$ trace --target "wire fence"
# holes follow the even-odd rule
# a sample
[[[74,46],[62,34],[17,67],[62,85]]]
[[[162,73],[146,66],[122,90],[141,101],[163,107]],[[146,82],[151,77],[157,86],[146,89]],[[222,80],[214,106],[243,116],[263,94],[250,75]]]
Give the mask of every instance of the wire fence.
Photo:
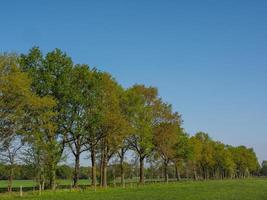
[[[177,182],[194,181],[196,181],[191,178],[183,178],[178,181],[176,178],[170,178],[169,177],[168,182],[165,182],[164,178],[159,178],[155,179],[146,179],[144,184],[140,184],[138,179],[126,179],[124,184],[122,185],[119,180],[109,181],[107,185],[109,188],[116,187],[135,188],[141,186],[139,185],[156,184],[161,183],[169,184]],[[84,184],[84,180],[83,179],[83,184],[79,184],[77,188],[73,188],[72,184],[67,184],[65,183],[56,185],[56,190],[95,190],[99,188],[101,188],[99,182],[95,187],[90,184],[89,180],[88,179],[88,184]],[[27,186],[23,186],[23,181],[20,186],[15,185],[17,186],[12,187],[12,191],[11,192],[23,193],[24,192],[31,192],[36,193],[41,192],[40,189],[39,185],[29,186],[27,185],[29,184],[24,184]],[[0,193],[5,193],[10,192],[7,186],[0,186]],[[261,176],[260,176],[249,177],[255,179],[266,179],[267,177]],[[199,181],[203,181],[200,178]]]
[[[127,188],[134,187],[138,187],[140,184],[138,180],[136,179],[132,179],[134,180],[125,180],[125,181],[124,185],[117,181],[112,181],[108,182],[108,187],[129,187]],[[23,184],[23,181],[22,184],[20,186],[16,186],[12,187],[12,192],[21,192],[21,190],[24,192],[38,192],[40,187],[37,184],[33,186],[28,186],[28,184],[27,183],[25,187]],[[57,185],[56,186],[56,190],[65,190],[69,189],[70,190],[74,189],[72,185],[73,184],[59,184]],[[159,178],[161,179],[146,179],[144,184],[150,184],[161,183],[165,182],[163,178]],[[88,180],[88,184],[79,184],[77,188],[81,190],[92,189],[94,189],[94,186],[91,185]],[[8,187],[6,186],[1,186],[0,189],[0,193],[4,193],[8,192]],[[177,179],[168,179],[168,183],[177,182]],[[97,188],[101,186],[98,183],[96,186]],[[185,180],[187,179],[182,179]]]

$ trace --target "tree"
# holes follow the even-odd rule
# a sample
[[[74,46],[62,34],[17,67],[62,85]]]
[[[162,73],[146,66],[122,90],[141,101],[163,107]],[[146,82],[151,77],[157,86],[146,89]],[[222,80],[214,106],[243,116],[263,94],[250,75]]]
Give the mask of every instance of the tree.
[[[68,113],[65,110],[65,104],[68,90],[66,89],[70,87],[70,77],[69,75],[73,65],[71,58],[69,57],[59,49],[55,49],[54,51],[50,52],[44,57],[38,47],[33,47],[26,55],[22,54],[20,58],[20,64],[23,70],[29,73],[33,80],[32,85],[32,89],[35,93],[41,97],[50,96],[55,100],[57,104],[53,108],[52,112],[57,114],[52,120],[56,127],[53,131],[49,130],[49,136],[47,142],[47,150],[50,150],[49,154],[50,156],[46,163],[48,170],[49,187],[54,190],[56,185],[55,182],[56,168],[57,164],[60,160],[66,144],[66,137],[67,132],[66,125],[66,120],[64,120],[68,117]]]
[[[71,74],[71,83],[68,89],[68,94],[66,97],[64,102],[65,106],[64,110],[66,114],[65,123],[65,128],[66,132],[65,136],[68,145],[75,159],[75,166],[73,176],[73,183],[74,187],[78,187],[78,183],[80,170],[80,154],[88,150],[86,146],[87,140],[87,132],[86,128],[88,122],[87,111],[91,105],[92,82],[91,78],[92,74],[87,65],[77,65],[72,69]]]
[[[14,56],[9,56],[7,55],[0,58],[0,78],[1,86],[0,90],[1,98],[0,102],[1,120],[1,143],[2,145],[1,150],[5,153],[2,155],[6,158],[5,160],[9,162],[10,166],[9,189],[11,192],[12,188],[13,168],[16,158],[18,152],[23,145],[25,133],[32,129],[32,125],[33,125],[35,121],[29,120],[34,113],[38,113],[39,109],[46,108],[54,105],[54,101],[49,97],[43,97],[41,98],[32,92],[31,87],[31,80],[26,72],[22,72],[18,62],[18,58]],[[47,117],[44,114],[43,117]]]
[[[18,159],[18,154],[23,145],[23,144],[20,137],[15,134],[6,138],[0,142],[0,161],[7,164],[9,169],[8,182],[8,191],[11,192],[12,192],[13,179],[14,175],[14,170],[16,165],[15,165]]]
[[[267,176],[267,161],[263,161],[261,167],[261,175],[263,176]]]
[[[214,149],[213,153],[214,153],[213,157],[215,162],[213,172],[214,174],[212,175],[216,178],[220,178],[222,179],[226,177],[232,177],[235,169],[235,165],[233,160],[232,155],[227,146],[220,142],[214,142],[213,145],[214,145]]]
[[[20,71],[17,60],[19,59],[14,55],[0,55],[0,146],[1,160],[9,164],[9,181],[8,190],[12,192],[12,184],[15,161],[18,152],[22,146],[21,138],[16,135],[21,131],[22,123],[24,119],[25,112],[24,107],[28,104],[31,97],[30,86],[30,81],[27,76],[27,74]]]
[[[0,136],[2,140],[7,137],[12,136],[16,133],[16,130],[20,130],[24,117],[25,113],[24,109],[28,104],[32,95],[30,90],[30,86],[31,82],[27,74],[20,71],[16,55],[1,55],[0,58],[0,121],[1,124],[0,128],[1,134]]]
[[[175,171],[175,175],[178,182],[181,179],[179,167],[180,166],[184,163],[185,165],[186,163],[186,174],[188,179],[189,173],[189,164],[193,159],[193,148],[191,144],[190,146],[189,138],[188,134],[185,133],[183,129],[180,129],[177,140],[174,147],[173,147],[175,152],[173,157],[172,158],[172,162],[174,163]]]
[[[58,167],[56,171],[56,174],[58,178],[63,179],[70,179],[72,177],[73,171],[73,170],[70,166],[66,165],[62,165],[58,166]]]
[[[128,90],[131,96],[131,102],[128,103],[133,112],[132,126],[134,130],[134,134],[129,137],[129,142],[131,149],[135,151],[139,157],[140,171],[139,176],[140,174],[140,183],[143,184],[144,182],[144,163],[145,159],[151,152],[153,148],[153,127],[155,111],[155,105],[158,98],[158,93],[156,88],[150,87],[146,87],[143,85],[135,85]]]
[[[153,138],[154,149],[156,150],[156,155],[159,155],[160,157],[163,161],[165,182],[168,182],[168,165],[171,160],[175,157],[175,145],[177,144],[180,131],[181,131],[181,118],[179,114],[177,113],[172,113],[172,110],[171,105],[169,105],[160,101],[157,104],[157,118],[154,125]]]
[[[208,134],[203,132],[197,132],[195,136],[197,140],[199,140],[200,143],[202,148],[201,149],[201,159],[199,164],[201,168],[202,173],[202,177],[205,179],[209,179],[210,173],[210,169],[214,166],[213,151],[214,151],[213,147],[212,142]]]
[[[236,176],[240,178],[248,177],[249,176],[254,173],[257,173],[259,170],[259,166],[257,158],[255,153],[253,149],[252,148],[248,148],[244,146],[240,146],[236,147],[231,147],[230,150],[236,166]]]
[[[108,163],[111,158],[118,150],[125,136],[128,132],[128,123],[124,116],[122,112],[121,103],[121,98],[123,94],[123,90],[117,83],[110,75],[106,73],[102,73],[101,77],[102,86],[100,102],[101,104],[101,115],[102,115],[99,126],[99,132],[102,136],[100,141],[101,163],[101,185],[106,188],[107,184],[107,167]]]
[[[198,171],[201,176],[201,177],[205,179],[209,179],[210,171],[214,164],[213,153],[213,148],[212,141],[207,133],[202,132],[198,132],[194,136],[190,138],[190,144],[193,148],[193,154],[192,158],[193,170],[195,179],[198,179]]]
[[[129,136],[131,136],[133,133],[133,124],[135,109],[134,110],[135,105],[132,104],[132,94],[130,90],[125,90],[121,96],[120,105],[121,110],[123,117],[124,117],[127,128],[125,132],[124,130],[125,135],[124,133],[121,143],[119,144],[119,148],[117,153],[120,160],[120,170],[121,184],[124,188],[125,186],[125,164],[126,166],[125,160],[124,162],[126,152],[128,151],[130,147]]]
[[[33,166],[35,170],[35,174],[41,188],[44,189],[45,185],[45,175],[49,176],[49,181],[48,186],[53,189],[55,189],[54,183],[55,179],[56,161],[61,159],[61,154],[57,153],[61,150],[61,145],[57,141],[57,137],[56,133],[57,125],[54,121],[56,114],[52,109],[57,105],[53,98],[46,96],[48,97],[38,97],[39,100],[34,103],[31,107],[27,109],[28,115],[25,121],[27,125],[24,131],[23,136],[28,148],[25,150],[23,160],[27,163]]]

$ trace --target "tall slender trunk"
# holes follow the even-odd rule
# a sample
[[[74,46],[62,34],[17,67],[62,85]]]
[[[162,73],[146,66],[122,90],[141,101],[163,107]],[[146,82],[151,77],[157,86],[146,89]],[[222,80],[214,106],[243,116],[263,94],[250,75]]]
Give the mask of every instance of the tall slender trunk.
[[[167,184],[168,180],[168,162],[166,161],[164,161],[164,180]]]
[[[193,169],[194,173],[194,179],[197,180],[198,180],[198,177],[195,165]]]
[[[78,152],[75,156],[75,165],[73,177],[73,185],[76,189],[78,186],[79,177],[80,171],[80,155]]]
[[[12,192],[13,182],[14,168],[13,164],[11,164],[10,167],[10,173],[8,179],[8,192]]]
[[[201,170],[202,178],[203,180],[207,180],[206,179],[205,167],[202,166],[201,168],[202,172]]]
[[[217,170],[211,170],[213,171],[213,175],[212,175],[214,179],[222,179],[222,176],[223,170],[219,169]]]
[[[102,182],[102,187],[107,187],[107,154],[106,149],[105,147],[103,152],[102,153],[103,155],[102,160],[103,158],[102,163],[102,175],[101,177],[102,179],[101,184]]]
[[[38,177],[39,181],[38,179],[40,188],[42,190],[46,189],[45,188],[45,180],[44,167],[45,166],[41,165]]]
[[[178,164],[175,164],[175,172],[177,181],[180,181],[181,179],[180,172],[178,168]]]
[[[100,171],[100,177],[101,175],[100,180],[101,180],[100,185],[103,187],[107,187],[107,146],[106,141],[104,138],[101,142],[101,154]]]
[[[187,160],[186,165],[186,178],[188,181],[189,177],[189,165]]]
[[[99,168],[100,174],[100,186],[104,185],[103,184],[103,150],[101,151],[100,164]]]
[[[96,187],[96,156],[95,147],[91,147],[91,165],[92,163],[91,174],[92,186]]]
[[[209,169],[207,167],[205,170],[205,180],[208,180],[209,178]]]
[[[144,184],[144,157],[142,156],[140,156],[140,170],[139,168],[140,173],[140,175],[139,173],[140,178],[139,182],[142,184]]]
[[[106,188],[107,186],[107,165],[105,161],[104,160],[103,167],[103,174],[102,178],[103,178],[102,182],[102,186]]]
[[[121,181],[121,184],[124,189],[125,185],[125,181],[124,176],[125,176],[124,171],[124,155],[125,153],[122,147],[121,151],[120,164]]]
[[[54,163],[52,163],[50,164],[49,175],[49,188],[53,190],[57,189],[56,188],[55,179],[56,181],[56,167]]]

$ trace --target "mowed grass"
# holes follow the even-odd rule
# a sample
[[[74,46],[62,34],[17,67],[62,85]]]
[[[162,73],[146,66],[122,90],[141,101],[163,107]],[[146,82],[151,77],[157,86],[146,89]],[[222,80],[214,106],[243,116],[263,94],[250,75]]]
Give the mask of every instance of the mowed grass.
[[[37,194],[27,193],[23,197],[19,197],[18,194],[0,194],[0,200],[7,200],[19,199],[24,200],[267,200],[267,179],[249,179],[245,180],[234,180],[214,181],[192,182],[186,182],[163,184],[152,184],[131,188],[119,188],[97,189],[97,192],[91,189],[80,191],[59,190],[55,192],[49,191],[43,192],[41,196]]]
[[[37,185],[35,184],[37,183],[32,180],[14,180],[13,183],[13,187],[21,187],[19,186],[28,187],[34,187],[32,186]],[[0,188],[7,188],[8,182],[7,180],[0,180]]]

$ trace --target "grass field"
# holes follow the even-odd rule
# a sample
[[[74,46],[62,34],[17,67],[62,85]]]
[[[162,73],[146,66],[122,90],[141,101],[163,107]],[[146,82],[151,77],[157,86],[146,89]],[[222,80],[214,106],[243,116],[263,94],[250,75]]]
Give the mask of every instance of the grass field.
[[[36,182],[32,180],[14,180],[13,183],[13,187],[21,187],[19,186],[28,187],[32,187],[36,185]],[[70,185],[72,182],[72,180],[57,180],[57,184],[62,185]],[[0,180],[0,188],[7,188],[8,183],[7,180]],[[81,179],[80,181],[79,179],[79,184],[82,185],[89,185],[90,183],[90,181],[86,179]]]
[[[32,187],[36,186],[36,182],[32,180],[14,180],[13,183],[13,187],[16,188],[21,187],[19,186],[28,187]],[[63,185],[70,186],[72,182],[72,180],[71,180],[60,179],[55,182],[59,185]],[[90,185],[91,183],[91,181],[87,179],[80,179],[79,181],[79,185]],[[6,180],[0,180],[0,189],[5,188],[7,188],[8,184],[8,181]],[[139,177],[136,177],[132,179],[126,179],[125,182],[128,183],[133,182],[137,182],[139,181]],[[146,179],[146,181],[150,182],[155,181],[163,181],[163,179]],[[120,184],[121,179],[116,179],[116,183],[119,184]],[[113,182],[112,180],[110,184],[113,184]]]
[[[19,199],[26,200],[110,200],[181,200],[267,200],[267,179],[250,179],[248,180],[233,180],[215,181],[193,182],[186,182],[163,184],[152,184],[131,188],[119,188],[97,189],[97,192],[90,189],[82,191],[74,191],[62,190],[54,192],[49,191],[43,192],[41,196],[37,194],[32,194],[32,192],[26,193],[23,197],[19,197],[18,194],[0,194],[0,200],[7,200]]]

